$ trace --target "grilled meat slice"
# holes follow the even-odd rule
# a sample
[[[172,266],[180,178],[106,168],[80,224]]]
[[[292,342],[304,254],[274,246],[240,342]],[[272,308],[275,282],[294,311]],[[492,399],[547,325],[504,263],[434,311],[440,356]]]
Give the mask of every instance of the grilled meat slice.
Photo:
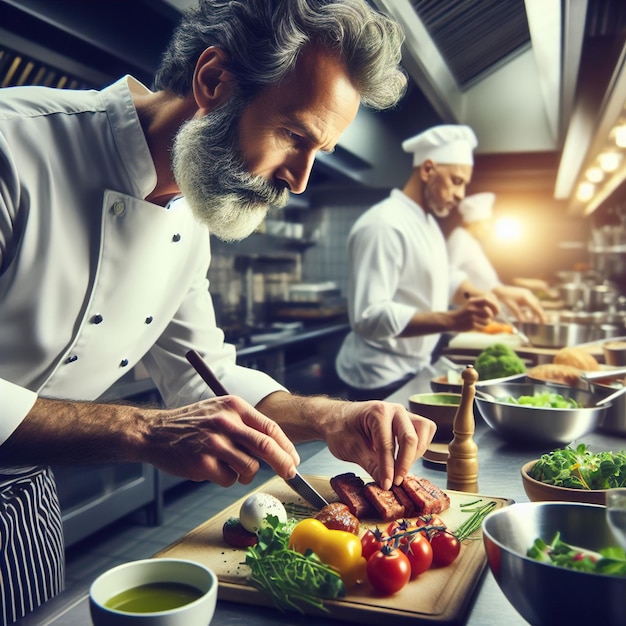
[[[363,480],[352,472],[348,472],[331,478],[330,483],[332,487],[337,494],[341,502],[347,505],[351,513],[359,519],[362,519],[375,517],[376,512],[373,506],[365,497],[363,491],[365,484]]]
[[[357,535],[360,527],[358,518],[352,514],[346,504],[339,502],[333,502],[323,507],[315,516],[315,519],[321,521],[328,529],[341,530]]]
[[[398,499],[391,490],[385,490],[379,487],[376,483],[372,482],[365,485],[364,490],[364,494],[374,507],[383,521],[390,521],[404,517],[406,511],[405,507]]]
[[[404,517],[415,517],[419,515],[419,513],[414,502],[411,499],[401,485],[399,486],[393,485],[391,490],[394,494],[400,503],[404,506],[405,510]]]
[[[426,479],[419,479],[415,476],[411,475],[407,475],[403,481],[402,486],[409,497],[414,503],[419,515],[438,514],[450,507],[449,497],[440,489]]]

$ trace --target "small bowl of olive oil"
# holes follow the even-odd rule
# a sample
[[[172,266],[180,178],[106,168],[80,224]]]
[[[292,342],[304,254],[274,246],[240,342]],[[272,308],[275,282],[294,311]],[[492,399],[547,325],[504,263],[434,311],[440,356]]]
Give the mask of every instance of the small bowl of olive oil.
[[[90,612],[94,626],[208,626],[212,620],[217,600],[218,580],[214,572],[199,563],[182,559],[155,558],[129,562],[110,569],[99,576],[90,586]]]

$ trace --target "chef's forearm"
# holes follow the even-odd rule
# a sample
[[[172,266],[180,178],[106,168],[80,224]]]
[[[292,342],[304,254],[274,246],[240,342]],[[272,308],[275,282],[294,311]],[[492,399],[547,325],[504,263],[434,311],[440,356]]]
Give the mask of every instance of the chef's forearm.
[[[263,399],[256,407],[260,411],[278,423],[290,439],[295,443],[318,440],[326,440],[328,436],[328,430],[332,423],[337,424],[341,422],[341,415],[346,403],[342,401],[325,396],[309,396],[305,397],[294,395],[284,392],[275,392]]]
[[[451,315],[447,312],[442,312],[431,311],[427,312],[416,312],[411,318],[408,324],[399,335],[401,337],[408,337],[423,336],[431,334],[439,333],[454,329],[453,325],[454,321]]]
[[[34,465],[58,465],[132,461],[138,460],[135,455],[142,432],[142,410],[133,406],[54,400],[39,398],[23,421],[0,448],[0,465],[7,466]]]

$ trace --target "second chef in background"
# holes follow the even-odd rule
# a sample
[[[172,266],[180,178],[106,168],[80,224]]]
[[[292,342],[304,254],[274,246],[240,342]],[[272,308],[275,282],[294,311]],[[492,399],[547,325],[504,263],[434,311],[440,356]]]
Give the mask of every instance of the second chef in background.
[[[336,360],[337,374],[348,387],[350,399],[386,398],[430,363],[432,353],[442,332],[475,330],[486,326],[501,311],[497,296],[473,285],[463,272],[451,267],[444,237],[438,222],[458,209],[473,174],[473,152],[478,142],[471,128],[461,125],[443,125],[431,128],[403,142],[403,150],[413,154],[413,170],[403,189],[393,189],[388,197],[364,213],[354,224],[348,237],[348,302],[351,330],[342,345]],[[540,307],[530,292],[521,289],[514,294],[517,307],[528,307],[540,315]]]

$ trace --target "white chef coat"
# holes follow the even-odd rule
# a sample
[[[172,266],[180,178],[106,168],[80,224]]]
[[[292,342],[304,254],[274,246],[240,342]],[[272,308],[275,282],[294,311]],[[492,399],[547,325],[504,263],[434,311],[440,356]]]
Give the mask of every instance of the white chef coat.
[[[490,291],[502,284],[499,278],[478,240],[465,227],[456,227],[450,234],[446,241],[448,250],[449,261],[452,267],[464,272],[472,284],[479,289],[486,291]]]
[[[349,271],[348,280],[348,310],[351,328],[341,347],[336,360],[337,373],[343,381],[355,388],[363,389],[387,386],[427,366],[439,338],[439,334],[402,338],[398,337],[415,312],[447,310],[452,296],[466,276],[461,272],[450,272],[445,240],[435,219],[401,191],[394,188],[387,198],[364,213],[353,225],[348,238]]]
[[[181,406],[213,395],[184,357],[194,347],[206,358],[227,389],[254,404],[273,391],[285,389],[266,374],[235,365],[236,353],[216,324],[207,278],[210,254],[208,229],[196,221],[183,198],[164,207],[142,200],[155,188],[156,172],[130,93],[147,89],[131,77],[125,77],[102,91],[74,91],[32,87],[3,89],[0,96],[0,443],[7,439],[29,411],[37,396],[93,401],[142,359],[168,407]]]

